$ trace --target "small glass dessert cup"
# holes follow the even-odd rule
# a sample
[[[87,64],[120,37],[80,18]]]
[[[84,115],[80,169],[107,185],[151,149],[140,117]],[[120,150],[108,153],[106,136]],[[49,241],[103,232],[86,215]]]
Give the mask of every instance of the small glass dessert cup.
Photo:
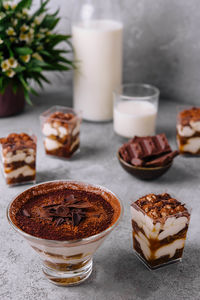
[[[131,204],[131,210],[133,241],[133,248],[135,253],[142,262],[150,269],[156,269],[175,262],[181,261],[182,257],[187,233],[190,219],[190,213],[186,206],[170,196],[170,195],[166,193],[161,195],[150,194],[143,197]]]
[[[105,239],[117,225],[121,218],[123,210],[120,200],[110,191],[103,187],[74,181],[52,181],[37,185],[25,191],[19,195],[12,201],[7,210],[7,217],[12,227],[25,238],[30,245],[39,255],[42,261],[43,271],[46,277],[54,284],[62,286],[76,285],[86,280],[90,275],[92,271],[93,259],[93,255],[103,242]],[[48,239],[37,237],[22,230],[16,222],[17,215],[24,205],[33,197],[38,197],[46,195],[49,193],[56,193],[68,190],[75,192],[92,194],[96,197],[101,197],[112,206],[114,212],[112,221],[110,225],[106,224],[106,228],[97,234],[92,235],[85,238],[69,240],[60,240]],[[29,217],[30,223],[32,217],[27,210],[23,210],[24,216]],[[55,204],[50,206],[46,206],[46,208],[50,208],[50,213]],[[61,221],[58,218],[57,224]],[[76,204],[76,208],[81,206]],[[80,230],[78,226],[78,235]]]
[[[184,106],[179,106],[177,109],[177,114],[176,137],[179,150],[181,154],[200,155],[200,107],[192,107],[188,105],[182,105]]]
[[[53,106],[48,110],[43,113],[40,117],[42,130],[42,134],[44,135],[44,145],[46,154],[58,157],[65,158],[69,158],[79,149],[80,145],[80,135],[81,113],[71,108],[60,106]]]
[[[9,133],[6,137],[0,138],[0,142],[1,160],[2,171],[8,186],[12,186],[25,184],[36,183],[36,160],[37,140],[36,136],[29,132],[27,133],[20,131],[21,132]]]

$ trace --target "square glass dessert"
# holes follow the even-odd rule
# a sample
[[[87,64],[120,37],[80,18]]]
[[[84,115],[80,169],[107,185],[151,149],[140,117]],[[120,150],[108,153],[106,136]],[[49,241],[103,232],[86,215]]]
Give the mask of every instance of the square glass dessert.
[[[177,133],[177,141],[180,153],[187,154],[200,155],[200,107],[192,107],[185,109],[178,113],[177,120],[177,127],[176,125]]]
[[[165,192],[164,194],[149,194],[132,203],[131,207],[131,211],[133,235],[133,247],[137,255],[145,264],[145,265],[151,269],[155,269],[164,265],[181,260],[184,248],[185,241],[190,219],[190,214],[187,208],[177,200],[173,198]]]
[[[80,128],[81,120],[80,113],[70,108],[59,106],[54,106],[46,111],[41,115],[41,120],[42,132],[44,136],[44,145],[46,154],[55,156],[59,157],[68,158],[72,156],[79,148],[80,144]]]
[[[22,132],[23,133],[12,133],[5,137],[0,139],[1,151],[1,157],[2,163],[1,161],[4,176],[6,180],[6,182],[9,186],[28,183],[34,183],[36,178],[36,138],[34,135],[30,135]]]

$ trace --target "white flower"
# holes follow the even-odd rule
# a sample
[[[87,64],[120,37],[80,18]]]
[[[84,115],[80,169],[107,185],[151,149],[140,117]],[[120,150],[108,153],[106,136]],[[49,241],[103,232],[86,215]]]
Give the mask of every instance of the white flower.
[[[32,56],[34,58],[40,61],[43,61],[42,57],[37,53],[33,53]]]
[[[18,20],[16,19],[12,19],[12,23],[14,27],[16,27],[18,23]]]
[[[29,40],[28,34],[20,33],[19,39],[22,41],[24,41],[28,42]]]
[[[17,41],[16,38],[12,37],[9,38],[11,42]]]
[[[29,10],[25,8],[23,8],[22,13],[22,14],[27,16],[29,14]]]
[[[38,51],[42,51],[44,49],[42,45],[38,46],[37,49]]]
[[[0,45],[3,44],[3,41],[0,37]]]
[[[44,33],[48,31],[48,29],[46,28],[41,28],[40,31],[42,33]]]
[[[11,27],[9,27],[6,31],[7,35],[12,36],[16,35],[16,34],[13,28]]]
[[[6,72],[6,75],[11,78],[14,77],[15,73],[16,74],[12,69],[8,69]]]
[[[16,14],[17,18],[20,19],[22,18],[22,14],[19,12],[17,13]]]
[[[25,24],[23,24],[20,29],[23,33],[24,32],[28,31],[29,27]]]
[[[3,1],[3,5],[4,9],[8,10],[11,6],[12,5],[11,1]]]
[[[14,57],[10,57],[8,60],[9,67],[12,68],[16,68],[18,66],[18,62],[17,61]]]
[[[46,15],[42,14],[40,15],[36,17],[35,16],[34,22],[36,25],[40,25],[42,22],[45,16]]]
[[[44,34],[40,33],[36,34],[36,37],[39,39],[41,39],[45,37]]]
[[[5,13],[4,12],[0,12],[0,20],[1,20],[5,17]]]
[[[30,33],[28,34],[33,36],[34,34],[34,29],[32,28],[30,28],[29,32]]]
[[[14,10],[16,8],[17,4],[16,3],[12,3],[11,6],[12,9]]]
[[[31,57],[28,53],[27,55],[21,56],[19,57],[26,63],[28,63],[30,60]]]
[[[1,67],[3,72],[7,71],[9,69],[9,65],[8,60],[5,60],[1,62]]]

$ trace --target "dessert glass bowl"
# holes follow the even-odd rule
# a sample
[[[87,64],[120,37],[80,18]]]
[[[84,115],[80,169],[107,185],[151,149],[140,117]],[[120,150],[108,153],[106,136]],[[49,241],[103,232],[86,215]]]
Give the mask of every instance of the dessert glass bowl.
[[[39,255],[42,261],[42,268],[45,275],[51,282],[57,285],[63,286],[76,285],[86,280],[90,275],[92,271],[93,259],[94,254],[108,235],[118,224],[121,218],[123,212],[123,208],[119,198],[106,188],[97,185],[93,185],[77,181],[52,181],[37,185],[25,191],[17,196],[9,205],[7,211],[7,217],[10,224],[17,232],[25,238],[30,245]],[[69,188],[74,190],[79,189],[102,195],[103,195],[104,199],[111,199],[118,205],[119,211],[118,219],[105,230],[95,235],[83,239],[67,241],[49,240],[36,237],[25,232],[15,224],[12,219],[12,203],[21,197],[25,198],[28,192],[33,195],[40,194],[40,190],[46,187],[47,187],[49,192],[54,189],[60,190]]]
[[[118,150],[117,155],[118,159],[120,163],[120,164],[124,169],[126,171],[132,175],[140,179],[147,180],[152,180],[157,178],[161,176],[169,170],[172,165],[173,162],[170,163],[164,166],[154,167],[140,167],[134,166],[130,164],[123,160]]]

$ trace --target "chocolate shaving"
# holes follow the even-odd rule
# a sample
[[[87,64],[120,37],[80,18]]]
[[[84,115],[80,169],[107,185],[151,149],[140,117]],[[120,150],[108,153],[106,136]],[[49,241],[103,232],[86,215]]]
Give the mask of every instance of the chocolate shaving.
[[[56,226],[58,226],[64,223],[65,223],[65,219],[63,218],[58,218],[56,222]]]
[[[46,219],[47,219],[53,222],[55,221],[56,226],[58,226],[64,223],[71,224],[74,226],[78,226],[83,219],[86,218],[86,210],[90,208],[92,208],[92,206],[87,200],[87,199],[82,200],[78,199],[75,198],[74,195],[70,195],[62,201],[63,202],[58,204],[46,205],[44,206],[38,211],[39,217]],[[99,217],[98,215],[95,216]]]
[[[82,217],[83,219],[82,215],[81,215],[77,213],[72,213],[72,222],[73,226],[78,226],[81,221]]]
[[[22,214],[23,212],[23,215],[27,217],[31,217],[30,213],[26,210],[28,209],[23,209]]]

